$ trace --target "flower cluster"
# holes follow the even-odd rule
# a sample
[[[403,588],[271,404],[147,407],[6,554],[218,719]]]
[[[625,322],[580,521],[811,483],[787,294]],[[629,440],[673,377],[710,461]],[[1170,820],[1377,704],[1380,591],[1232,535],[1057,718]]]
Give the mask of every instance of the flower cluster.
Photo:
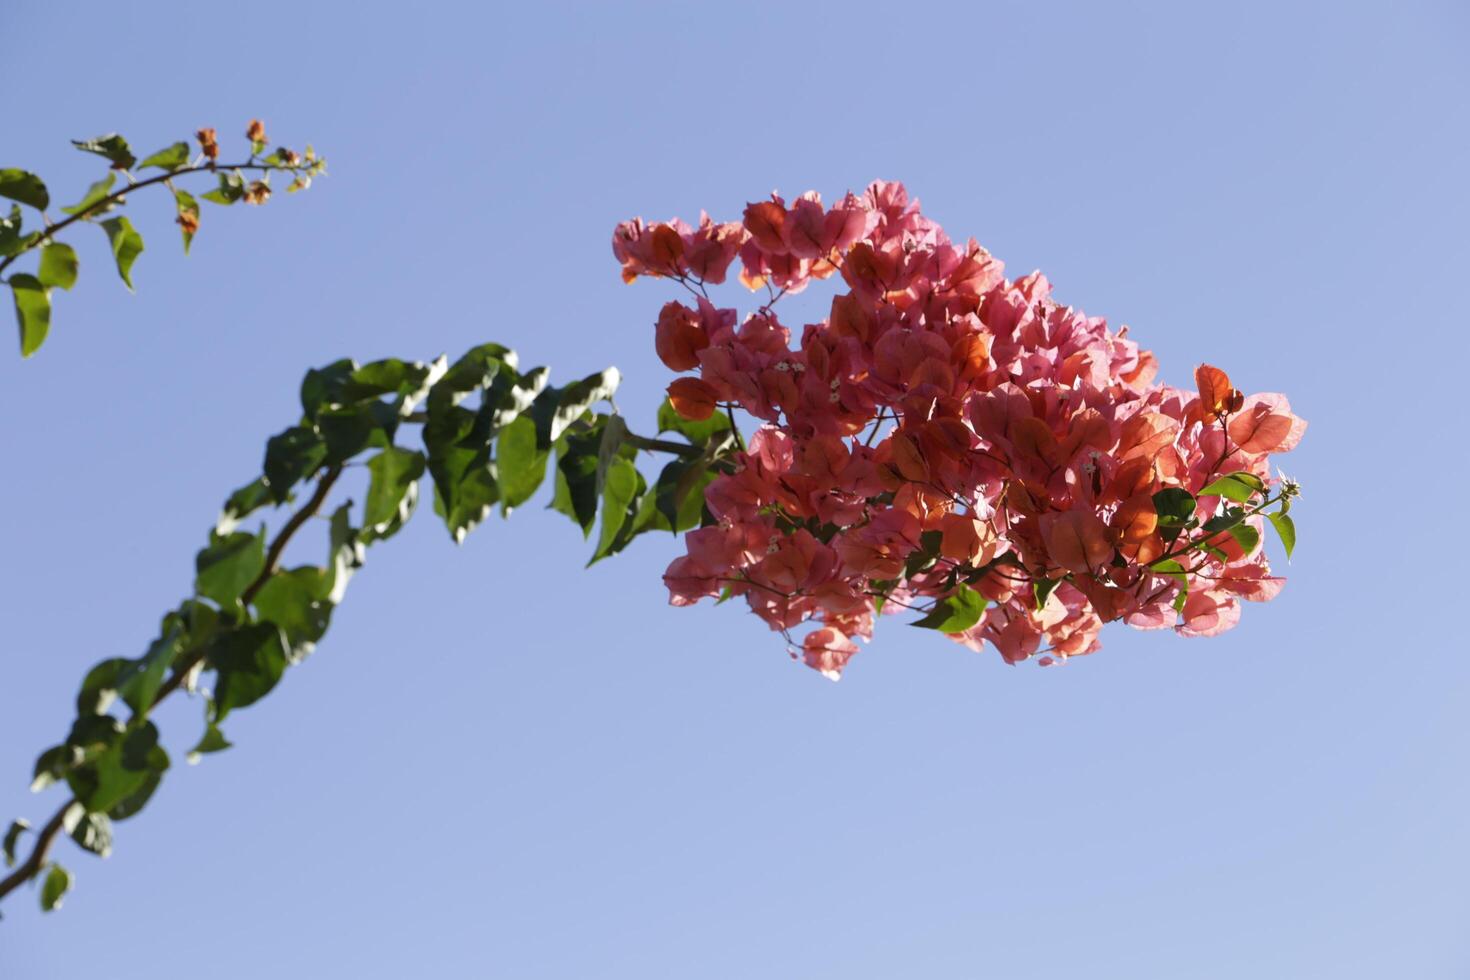
[[[1001,263],[973,241],[954,243],[899,184],[880,182],[827,208],[815,192],[788,203],[778,196],[747,206],[741,222],[619,224],[612,243],[627,282],[642,276],[673,278],[688,288],[692,301],[666,303],[655,322],[655,349],[668,368],[687,374],[668,388],[673,407],[689,420],[739,408],[763,423],[705,492],[712,523],[686,534],[687,553],[671,563],[664,578],[676,606],[715,596],[741,596],[809,665],[835,678],[882,614],[912,609],[926,614],[919,622],[973,648],[991,643],[1010,664],[1036,657],[1043,665],[1097,650],[1101,626],[1117,619],[1144,630],[1171,627],[1186,636],[1216,635],[1238,622],[1241,600],[1267,601],[1281,590],[1260,545],[1267,518],[1291,548],[1295,532],[1286,513],[1297,487],[1269,474],[1268,457],[1295,447],[1306,425],[1278,394],[1242,395],[1218,368],[1200,366],[1193,391],[1153,383],[1157,360],[1121,331],[1054,300],[1042,274],[1007,280]],[[826,319],[793,332],[773,310],[777,298],[836,275],[842,284]],[[711,302],[705,285],[722,283],[738,258],[741,282],[769,300],[745,317]]]

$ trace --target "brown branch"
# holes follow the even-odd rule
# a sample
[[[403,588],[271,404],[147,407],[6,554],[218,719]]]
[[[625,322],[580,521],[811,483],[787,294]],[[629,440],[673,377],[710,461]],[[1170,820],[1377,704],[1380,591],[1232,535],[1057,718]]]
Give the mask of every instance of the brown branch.
[[[295,173],[306,168],[247,162],[231,166],[218,166],[206,164],[181,168],[131,183],[99,200],[81,211],[47,227],[37,239],[20,252],[0,260],[0,273],[21,256],[54,239],[55,235],[76,222],[87,219],[126,197],[130,193],[149,186],[167,182],[176,177],[199,172],[216,172],[223,170],[275,171],[283,170]]]
[[[294,534],[320,510],[335,483],[341,475],[343,467],[339,464],[327,469],[320,478],[315,491],[307,503],[284,524],[268,548],[265,564],[261,572],[241,594],[241,603],[248,605],[278,567],[283,553]],[[40,873],[56,837],[63,828],[66,814],[70,807],[79,801],[74,797],[65,801],[37,835],[37,840],[25,861],[0,883],[0,899]],[[160,687],[149,706],[150,711],[181,686],[184,680],[204,659],[206,652],[201,649],[190,656],[186,662],[175,667],[171,675]]]
[[[273,574],[278,566],[283,552],[295,533],[318,512],[336,481],[341,475],[343,467],[339,464],[331,467],[321,476],[315,491],[307,503],[290,518],[273,540],[268,549],[265,564],[261,572],[241,594],[241,604],[248,605]],[[186,662],[176,667],[154,697],[150,710],[180,686],[186,677],[204,658],[205,652],[201,650],[192,655]]]
[[[659,452],[665,452],[686,457],[696,457],[702,455],[704,450],[695,445],[639,436],[628,432],[624,437],[625,442],[637,448]]]
[[[66,812],[75,800],[70,800],[61,807],[38,833],[36,842],[29,856],[8,876],[0,884],[0,898],[36,876],[44,866],[50,849],[56,837],[63,827]]]

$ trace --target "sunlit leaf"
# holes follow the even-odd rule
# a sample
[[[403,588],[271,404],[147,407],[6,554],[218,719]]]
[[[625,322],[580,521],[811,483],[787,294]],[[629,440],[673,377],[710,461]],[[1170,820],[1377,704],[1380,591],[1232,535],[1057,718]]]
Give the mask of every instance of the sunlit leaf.
[[[136,258],[144,249],[143,239],[125,215],[100,222],[107,234],[119,274],[129,289],[133,289],[131,278],[131,268]]]
[[[48,912],[53,911],[61,907],[65,895],[71,888],[73,881],[72,876],[59,864],[53,862],[43,881],[40,897],[40,903],[42,910]]]
[[[926,616],[910,625],[939,631],[945,633],[960,633],[970,629],[978,623],[988,604],[988,600],[977,591],[962,583],[950,593],[937,601],[934,607]]]
[[[210,646],[205,664],[217,672],[213,708],[213,722],[222,721],[233,708],[248,706],[269,693],[281,679],[288,663],[286,648],[281,629],[273,623],[260,623],[225,632]]]
[[[502,513],[506,515],[533,495],[545,478],[549,450],[538,446],[535,422],[527,415],[515,419],[501,430],[498,438],[496,458],[501,496]]]
[[[538,445],[549,449],[561,436],[568,426],[592,405],[601,400],[612,397],[620,381],[620,374],[616,368],[610,368],[562,388],[548,388],[539,395],[529,411],[535,421]]]
[[[79,265],[77,256],[73,248],[66,243],[50,242],[42,249],[37,276],[42,285],[49,288],[71,289],[77,279]]]
[[[24,819],[16,819],[11,824],[4,837],[3,844],[3,851],[6,867],[13,867],[16,862],[16,855],[18,843],[22,834],[30,828],[29,822]]]
[[[629,511],[638,492],[640,477],[635,466],[629,460],[619,457],[612,461],[605,476],[602,497],[602,516],[598,544],[591,562],[596,561],[612,552],[620,531],[630,516]]]
[[[142,161],[140,168],[154,167],[170,171],[178,169],[186,165],[190,158],[190,145],[185,142],[177,142],[151,155]]]
[[[111,820],[104,813],[90,813],[79,804],[72,804],[65,812],[63,828],[81,848],[105,858],[111,854],[113,840]]]
[[[212,534],[209,546],[199,552],[196,559],[196,591],[198,595],[212,599],[223,608],[229,608],[235,604],[245,590],[263,571],[265,563],[264,535],[235,532],[226,535]]]
[[[1248,502],[1254,494],[1264,492],[1264,483],[1258,476],[1245,472],[1236,472],[1219,478],[1205,487],[1199,493],[1199,497],[1217,495],[1238,502]]]
[[[367,462],[371,477],[365,505],[363,521],[366,534],[372,539],[386,538],[395,532],[412,515],[417,499],[417,482],[425,471],[426,460],[424,454],[390,445]]]
[[[77,204],[67,207],[62,207],[61,210],[68,215],[77,215],[92,209],[108,196],[116,179],[116,175],[110,172],[105,176],[92,184],[84,196]]]
[[[41,347],[49,332],[51,313],[49,290],[34,275],[18,273],[11,276],[9,281],[12,291],[18,326],[21,355],[28,358]]]
[[[126,140],[115,132],[89,140],[73,140],[73,145],[81,150],[97,154],[108,159],[115,169],[130,169],[136,161]]]
[[[1293,519],[1284,512],[1266,514],[1280,539],[1288,559],[1290,559],[1296,544],[1296,532]]]
[[[200,761],[203,755],[223,751],[233,746],[214,722],[206,722],[206,730],[197,743],[190,749],[186,758],[190,765],[195,765]]]
[[[0,195],[43,211],[49,206],[49,195],[45,185],[38,176],[22,169],[0,169]]]

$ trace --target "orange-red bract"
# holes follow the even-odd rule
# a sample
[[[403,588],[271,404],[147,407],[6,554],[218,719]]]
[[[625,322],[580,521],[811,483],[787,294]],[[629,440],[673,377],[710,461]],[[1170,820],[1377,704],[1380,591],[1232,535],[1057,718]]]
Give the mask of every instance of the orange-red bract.
[[[681,417],[694,421],[701,421],[709,418],[714,412],[717,402],[716,394],[712,387],[702,380],[694,378],[680,378],[671,383],[668,388],[668,395],[675,410]]]

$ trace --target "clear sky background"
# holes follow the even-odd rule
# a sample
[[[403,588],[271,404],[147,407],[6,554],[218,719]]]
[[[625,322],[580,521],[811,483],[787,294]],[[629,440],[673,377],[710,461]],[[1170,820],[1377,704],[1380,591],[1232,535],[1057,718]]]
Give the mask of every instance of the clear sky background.
[[[147,242],[129,297],[110,268],[102,232],[81,228],[82,281],[57,301],[52,339],[34,360],[0,355],[5,562],[0,567],[0,816],[45,817],[59,800],[26,793],[33,756],[65,733],[78,680],[98,658],[138,654],[190,583],[193,558],[227,491],[256,473],[264,438],[294,420],[301,372],[342,355],[430,357],[494,338],[569,378],[616,363],[628,378],[618,403],[645,432],[668,374],[652,353],[652,323],[669,287],[621,284],[607,242],[618,219],[738,215],[746,200],[902,178],[955,237],[975,236],[1019,274],[1041,267],[1063,300],[1131,327],[1180,385],[1200,360],[1224,366],[1245,391],[1284,391],[1312,427],[1283,465],[1306,485],[1288,588],[1220,639],[1190,640],[1109,626],[1103,652],[1056,669],[1014,668],[888,618],[839,685],[790,662],[778,637],[736,606],[670,609],[659,577],[677,543],[645,537],[621,558],[581,570],[590,549],[567,521],[533,506],[454,547],[430,514],[368,558],[323,646],[266,701],[228,722],[236,748],[188,768],[181,758],[200,730],[198,703],[170,704],[160,716],[177,768],[107,861],[60,847],[78,882],[62,913],[43,918],[24,892],[3,909],[0,974],[8,978],[504,977],[509,978],[1460,978],[1470,975],[1470,821],[1464,437],[1470,12],[1459,3],[967,4],[111,4],[9,0],[0,6],[1,165],[34,169],[70,199],[100,170],[66,141],[118,129],[145,152],[212,124],[232,140],[257,115],[277,142],[322,149],[333,171],[311,191],[255,209],[211,209],[187,261],[161,194],[130,205]]]

